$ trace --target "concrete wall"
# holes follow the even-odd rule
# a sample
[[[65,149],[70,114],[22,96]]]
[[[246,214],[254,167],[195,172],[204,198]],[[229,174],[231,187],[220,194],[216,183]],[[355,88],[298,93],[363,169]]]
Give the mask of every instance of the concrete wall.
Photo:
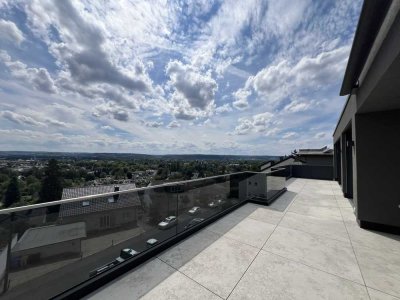
[[[356,167],[358,183],[357,190],[357,196],[358,200],[357,207],[357,215],[359,220],[369,222],[400,227],[400,192],[399,188],[400,178],[400,110],[372,113],[356,115],[356,128],[357,132],[356,149]]]

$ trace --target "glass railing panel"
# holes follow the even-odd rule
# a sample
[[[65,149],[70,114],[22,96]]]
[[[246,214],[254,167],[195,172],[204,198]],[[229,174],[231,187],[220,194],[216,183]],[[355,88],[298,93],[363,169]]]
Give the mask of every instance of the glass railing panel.
[[[269,200],[274,197],[283,190],[286,186],[286,172],[285,168],[280,170],[276,170],[269,173],[266,173],[266,188],[267,186],[266,195],[268,200]]]
[[[42,207],[32,206],[8,210],[3,210],[0,220],[1,249],[0,280],[7,279],[7,291],[2,297],[11,299],[18,298],[47,299],[83,282],[109,271],[128,260],[133,260],[139,255],[212,217],[253,197],[264,199],[284,188],[284,178],[275,174],[244,172],[158,186],[98,195],[62,201],[55,205],[46,204]],[[7,245],[11,245],[11,255],[3,254]]]
[[[177,227],[177,220],[172,218],[166,220],[169,216],[176,217],[177,204],[176,191],[173,186],[168,186],[104,197],[100,197],[53,206],[16,212],[11,225],[12,236],[18,236],[18,241],[11,251],[10,266],[8,273],[9,286],[5,296],[12,298],[46,299],[56,295],[72,287],[111,269],[115,266],[135,256],[176,235]],[[40,286],[45,286],[45,289],[36,289]]]

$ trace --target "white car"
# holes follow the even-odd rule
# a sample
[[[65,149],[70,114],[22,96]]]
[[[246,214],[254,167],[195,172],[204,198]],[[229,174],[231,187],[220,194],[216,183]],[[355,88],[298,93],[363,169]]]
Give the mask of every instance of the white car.
[[[177,218],[174,216],[170,216],[168,217],[158,224],[158,228],[161,229],[167,229],[171,227],[176,225],[177,223]]]
[[[216,200],[209,203],[208,206],[211,208],[216,208],[224,204],[225,202],[224,200],[220,199],[218,200]]]
[[[204,221],[204,219],[202,218],[195,218],[193,219],[183,228],[187,229],[192,227]]]
[[[117,258],[116,259],[117,261],[122,262],[131,257],[135,256],[140,253],[139,252],[135,250],[127,248],[120,250],[120,256]]]
[[[189,214],[194,215],[200,212],[200,207],[194,206],[196,207],[194,207],[188,211]]]
[[[152,238],[148,240],[147,240],[146,244],[151,247],[158,243],[158,240],[153,238]]]

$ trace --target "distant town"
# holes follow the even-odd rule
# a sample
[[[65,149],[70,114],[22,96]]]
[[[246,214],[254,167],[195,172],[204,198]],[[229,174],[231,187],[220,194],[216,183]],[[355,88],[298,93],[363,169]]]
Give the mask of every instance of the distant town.
[[[0,152],[0,190],[1,208],[12,207],[59,200],[55,199],[62,189],[69,188],[107,185],[114,184],[133,184],[137,187],[160,184],[164,182],[187,180],[244,171],[258,171],[261,163],[269,160],[280,159],[275,156],[236,156],[214,155],[172,155],[156,156],[137,154],[91,153],[12,152]],[[48,191],[50,186],[58,186],[59,192]]]

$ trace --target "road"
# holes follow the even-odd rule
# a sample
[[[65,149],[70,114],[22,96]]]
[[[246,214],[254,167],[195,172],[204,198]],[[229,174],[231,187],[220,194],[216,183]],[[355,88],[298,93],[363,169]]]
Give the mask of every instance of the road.
[[[100,252],[91,255],[55,270],[44,275],[40,276],[20,285],[12,287],[6,294],[2,296],[5,299],[47,299],[62,292],[67,289],[89,279],[89,272],[112,261],[119,256],[120,250],[124,248],[130,248],[140,252],[144,251],[148,248],[146,241],[151,238],[154,238],[161,242],[185,230],[185,226],[194,218],[206,218],[220,211],[222,208],[202,208],[202,210],[198,215],[193,216],[185,212],[178,217],[178,225],[165,230],[160,230],[153,226],[149,231],[149,225],[144,228],[145,232],[140,235],[122,242],[118,244],[105,249]],[[10,277],[12,281],[12,272]]]

